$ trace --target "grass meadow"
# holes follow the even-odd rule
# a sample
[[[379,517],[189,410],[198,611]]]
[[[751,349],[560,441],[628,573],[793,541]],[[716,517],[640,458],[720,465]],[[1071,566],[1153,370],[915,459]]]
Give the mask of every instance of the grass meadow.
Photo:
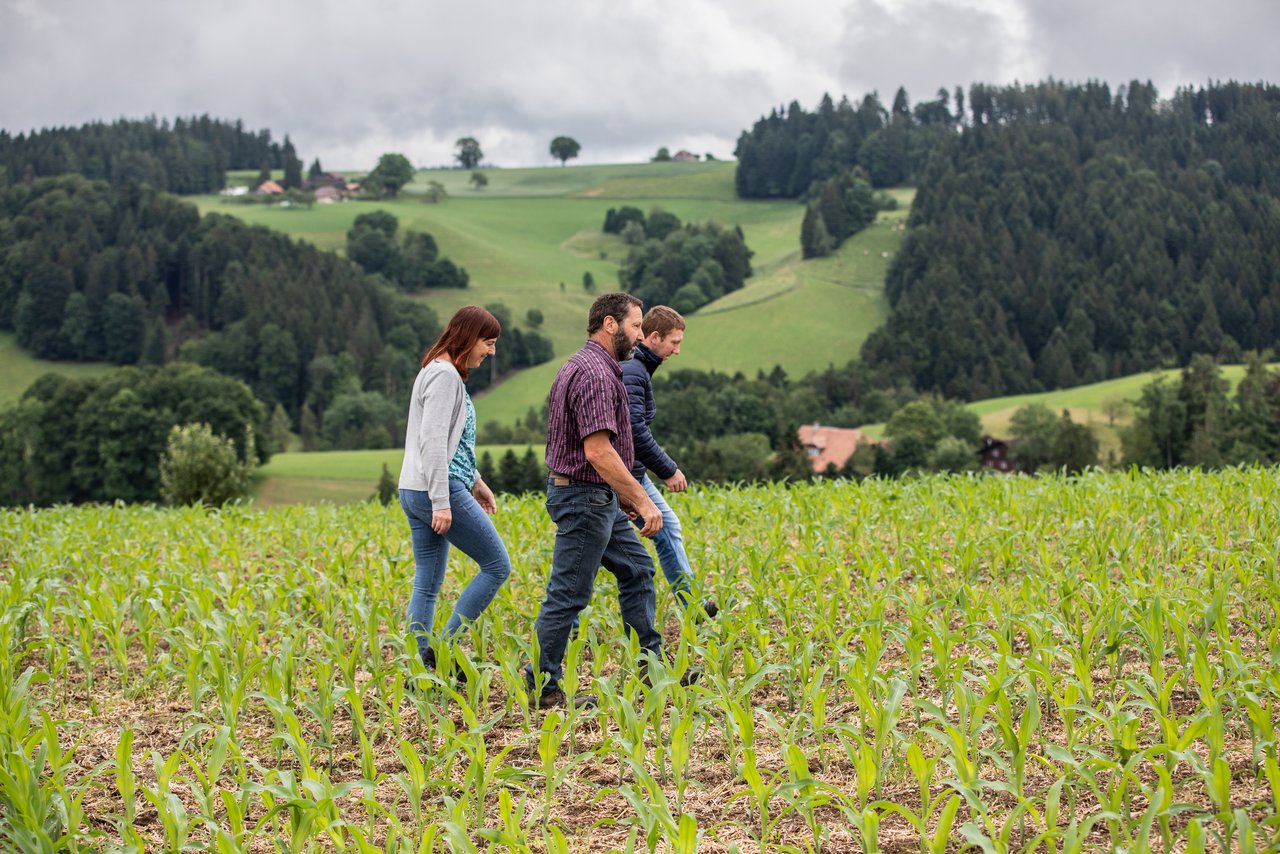
[[[626,204],[647,210],[660,206],[688,222],[714,221],[743,227],[755,274],[744,288],[692,314],[681,363],[694,367],[751,373],[780,364],[795,377],[855,358],[862,341],[888,314],[882,286],[885,268],[903,233],[897,226],[904,221],[913,192],[899,189],[900,210],[883,214],[875,226],[849,240],[835,258],[801,261],[798,235],[805,208],[793,201],[746,201],[734,196],[732,161],[482,170],[491,182],[483,191],[473,189],[466,170],[423,170],[395,201],[317,205],[309,209],[225,203],[217,196],[195,197],[202,212],[216,211],[276,229],[341,253],[350,224],[360,213],[380,208],[397,215],[402,228],[433,233],[443,253],[467,269],[472,280],[466,290],[433,290],[423,296],[444,319],[463,304],[503,302],[522,327],[527,309],[538,308],[546,317],[540,331],[552,339],[557,358],[551,363],[519,373],[483,395],[482,420],[509,424],[542,403],[558,365],[585,341],[586,312],[595,295],[618,286],[617,270],[628,249],[619,237],[600,233],[606,210]],[[440,204],[425,203],[421,194],[431,180],[444,184],[450,196]],[[597,285],[593,294],[583,288],[583,275],[589,272]]]
[[[15,334],[11,332],[0,332],[0,362],[4,366],[0,373],[0,407],[17,402],[33,381],[47,373],[54,372],[73,378],[97,376],[108,372],[114,366],[104,363],[84,363],[52,362],[35,358],[27,351],[18,346]]]
[[[513,558],[514,574],[453,656],[468,678],[463,687],[422,670],[402,625],[413,561],[401,511],[372,504],[177,510],[119,506],[0,512],[0,849],[31,851],[143,850],[429,852],[623,852],[1266,851],[1280,845],[1280,776],[1275,729],[1280,692],[1280,482],[1271,469],[1025,478],[963,477],[692,491],[674,498],[705,593],[731,606],[711,621],[683,615],[660,579],[657,604],[670,664],[648,688],[640,682],[606,573],[567,657],[568,688],[600,695],[597,709],[531,711],[520,669],[532,654],[531,628],[548,570],[554,531],[536,496],[503,501],[496,522]],[[436,620],[441,625],[474,567],[453,556]],[[697,685],[682,688],[678,677],[691,665],[705,669]]]
[[[278,453],[256,471],[255,504],[265,507],[287,504],[345,503],[369,500],[373,496],[384,464],[394,478],[398,478],[403,458],[403,448],[370,450]],[[541,462],[543,446],[513,445],[490,445],[477,447],[477,458],[488,452],[496,466],[509,449],[521,458],[531,446]]]

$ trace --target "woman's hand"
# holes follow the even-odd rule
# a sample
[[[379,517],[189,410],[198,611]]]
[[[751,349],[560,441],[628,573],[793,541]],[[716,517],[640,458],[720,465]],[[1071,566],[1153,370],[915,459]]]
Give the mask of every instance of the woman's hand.
[[[444,535],[451,528],[452,516],[451,509],[443,509],[433,511],[431,525],[433,531],[439,535]]]
[[[488,486],[478,477],[471,490],[473,496],[484,512],[491,515],[496,512],[496,500],[494,495]]]

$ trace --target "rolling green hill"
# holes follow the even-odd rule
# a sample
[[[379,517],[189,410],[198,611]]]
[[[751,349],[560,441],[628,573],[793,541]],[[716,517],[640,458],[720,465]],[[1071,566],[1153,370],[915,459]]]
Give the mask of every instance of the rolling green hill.
[[[307,209],[225,203],[217,196],[195,197],[202,211],[220,211],[342,252],[347,229],[358,214],[381,207],[399,218],[402,229],[428,231],[436,237],[442,253],[468,269],[472,282],[466,290],[438,290],[423,296],[444,318],[463,304],[503,302],[521,325],[529,308],[538,308],[546,318],[540,331],[552,339],[558,357],[551,363],[521,372],[481,396],[477,403],[481,421],[511,422],[542,403],[557,367],[584,341],[587,308],[596,294],[617,286],[617,267],[628,251],[621,239],[599,231],[607,209],[627,204],[646,210],[656,206],[675,213],[685,222],[717,221],[743,227],[755,272],[744,288],[692,314],[681,363],[693,367],[752,373],[780,364],[794,377],[854,358],[865,336],[888,314],[881,287],[888,259],[898,246],[912,191],[898,191],[901,207],[852,240],[834,257],[802,262],[798,238],[804,207],[791,201],[741,201],[734,196],[732,162],[642,164],[483,170],[491,183],[483,190],[472,189],[467,170],[422,171],[395,202],[347,202]],[[421,195],[431,180],[444,184],[450,196],[440,204],[425,203]],[[583,275],[589,271],[596,283],[594,294],[583,289]]]

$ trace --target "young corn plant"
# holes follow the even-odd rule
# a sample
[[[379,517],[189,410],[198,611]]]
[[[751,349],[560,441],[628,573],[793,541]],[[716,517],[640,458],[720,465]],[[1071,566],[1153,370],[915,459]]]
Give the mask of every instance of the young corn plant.
[[[895,676],[887,680],[877,674],[861,669],[860,664],[856,662],[846,670],[845,683],[857,700],[864,727],[870,730],[870,740],[875,759],[875,792],[878,799],[881,795],[885,778],[893,767],[893,742],[908,684]]]

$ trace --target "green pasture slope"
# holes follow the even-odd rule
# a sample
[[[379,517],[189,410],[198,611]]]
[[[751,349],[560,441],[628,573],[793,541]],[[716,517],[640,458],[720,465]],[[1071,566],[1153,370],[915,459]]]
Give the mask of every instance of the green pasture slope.
[[[660,206],[688,222],[716,221],[744,228],[755,272],[745,288],[691,315],[681,365],[751,373],[779,364],[795,376],[853,359],[866,335],[888,315],[882,285],[885,268],[900,239],[912,192],[898,191],[902,206],[853,239],[833,258],[802,262],[798,243],[803,206],[791,201],[742,201],[734,195],[732,162],[581,166],[483,170],[491,183],[483,190],[472,189],[467,170],[421,171],[397,201],[317,205],[310,209],[226,203],[217,196],[197,197],[202,212],[217,211],[279,230],[341,252],[348,227],[359,213],[381,208],[398,216],[402,229],[427,230],[437,238],[442,252],[469,270],[472,284],[465,290],[432,291],[423,297],[444,317],[466,303],[506,303],[521,326],[528,308],[538,308],[546,317],[540,331],[552,339],[558,359],[510,378],[477,401],[480,420],[510,423],[541,404],[560,361],[584,341],[586,311],[595,295],[582,288],[583,273],[591,272],[598,293],[617,287],[617,267],[628,251],[620,238],[599,232],[607,209],[627,204],[646,210]],[[431,180],[444,184],[450,196],[440,204],[425,203],[421,194]]]
[[[0,332],[0,380],[0,409],[18,401],[31,383],[46,373],[54,373],[73,378],[97,376],[111,370],[113,366],[103,363],[52,362],[35,358],[27,351],[18,347],[14,333]]]
[[[463,670],[465,683],[423,667],[404,621],[414,568],[405,518],[397,506],[175,508],[95,506],[0,511],[0,684],[3,688],[0,851],[266,851],[394,852],[848,851],[1277,851],[1280,847],[1280,777],[1275,738],[1280,694],[1280,581],[1276,564],[1280,482],[1272,468],[1104,474],[1029,478],[947,477],[692,490],[679,496],[688,550],[706,595],[731,606],[709,621],[681,611],[664,580],[657,581],[656,614],[670,666],[650,665],[650,685],[641,683],[610,573],[604,573],[564,662],[567,691],[597,695],[595,707],[531,710],[524,672],[556,534],[536,494],[504,500],[494,519],[514,571],[473,627],[438,655]],[[440,631],[476,566],[454,552],[430,629]],[[704,671],[694,686],[680,685],[690,666]]]

